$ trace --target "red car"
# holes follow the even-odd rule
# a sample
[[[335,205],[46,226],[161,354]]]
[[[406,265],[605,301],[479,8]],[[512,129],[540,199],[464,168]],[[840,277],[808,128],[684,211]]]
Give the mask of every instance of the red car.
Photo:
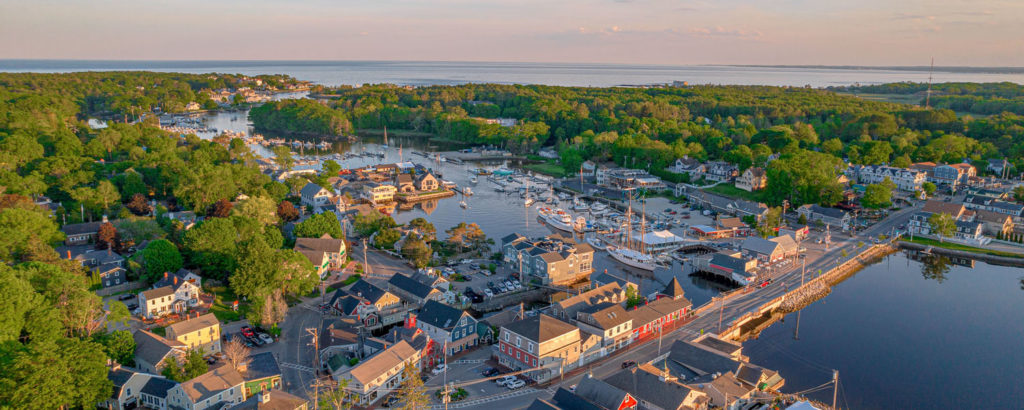
[[[242,334],[246,337],[255,337],[255,334],[252,329],[248,326],[242,326],[241,329]]]
[[[772,279],[766,279],[758,286],[762,288],[763,288],[767,286],[771,283],[772,283]]]

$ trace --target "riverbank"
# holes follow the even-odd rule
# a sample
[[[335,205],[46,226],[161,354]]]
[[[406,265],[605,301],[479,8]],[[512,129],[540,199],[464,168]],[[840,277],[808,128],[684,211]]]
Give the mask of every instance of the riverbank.
[[[405,203],[425,201],[427,200],[445,198],[455,196],[454,192],[448,189],[443,189],[445,190],[408,194],[400,193],[395,195],[395,199],[400,203]]]
[[[967,258],[979,260],[999,265],[1020,267],[1024,267],[1024,255],[1001,251],[979,248],[948,242],[941,242],[926,238],[917,237],[911,240],[899,240],[899,248],[917,251],[926,251],[930,249],[932,253],[961,258]]]

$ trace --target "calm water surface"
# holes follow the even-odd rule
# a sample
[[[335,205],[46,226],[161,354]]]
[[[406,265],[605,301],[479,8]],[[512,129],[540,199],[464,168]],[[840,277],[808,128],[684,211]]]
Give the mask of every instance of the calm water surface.
[[[834,288],[829,296],[802,310],[799,322],[799,340],[794,339],[798,315],[791,314],[762,333],[759,339],[746,342],[744,351],[753,362],[779,371],[787,379],[784,391],[793,392],[813,388],[831,379],[831,368],[840,370],[839,405],[852,409],[969,408],[1020,408],[1024,400],[1024,386],[1020,381],[1024,363],[1024,270],[978,263],[972,268],[944,263],[921,263],[899,252],[865,269]],[[831,404],[832,389],[810,396]]]
[[[929,79],[927,70],[857,69],[795,67],[747,67],[702,65],[682,66],[597,64],[441,62],[383,61],[87,61],[65,60],[0,60],[0,71],[23,72],[50,72],[132,70],[196,73],[220,72],[251,75],[279,73],[325,85],[356,85],[378,83],[391,83],[415,86],[478,83],[531,84],[602,87],[624,85],[662,84],[685,80],[691,84],[723,84],[827,87],[858,83],[869,84],[906,81],[925,82]],[[1024,84],[1024,74],[1003,74],[934,72],[934,82],[966,81],[971,82],[987,82],[1008,81]]]

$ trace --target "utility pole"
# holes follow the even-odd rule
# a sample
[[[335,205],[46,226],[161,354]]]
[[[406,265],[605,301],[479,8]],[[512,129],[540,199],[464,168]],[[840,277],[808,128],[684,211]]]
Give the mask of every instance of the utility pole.
[[[364,267],[364,273],[369,277],[371,273],[370,265],[368,264],[367,260],[367,242],[365,238],[362,239],[363,245]]]
[[[802,261],[802,265],[801,284],[801,288],[804,284],[804,280],[806,271],[806,255],[800,255],[800,257]]]
[[[833,378],[834,390],[832,406],[833,409],[836,409],[836,404],[838,389],[838,382],[839,374],[838,370],[833,370]]]
[[[663,324],[660,320],[659,323],[659,329],[658,350],[658,356],[660,356],[660,354],[662,346],[662,341],[664,322]]]
[[[721,330],[721,327],[723,318],[724,310],[724,297],[720,297],[719,301],[720,303],[720,316],[718,326],[718,331],[720,334]]]

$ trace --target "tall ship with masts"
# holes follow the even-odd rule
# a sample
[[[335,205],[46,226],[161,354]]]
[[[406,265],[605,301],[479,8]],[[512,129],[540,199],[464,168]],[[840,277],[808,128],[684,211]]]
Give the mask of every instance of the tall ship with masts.
[[[610,255],[617,261],[628,266],[649,271],[654,271],[657,267],[655,257],[644,252],[642,247],[638,250],[634,249],[632,238],[632,208],[631,203],[632,195],[628,195],[629,203],[626,214],[626,232],[623,236],[624,240],[620,240],[619,244],[608,245],[607,249]],[[645,226],[645,213],[642,209],[641,230],[641,237],[643,237],[643,233]]]

